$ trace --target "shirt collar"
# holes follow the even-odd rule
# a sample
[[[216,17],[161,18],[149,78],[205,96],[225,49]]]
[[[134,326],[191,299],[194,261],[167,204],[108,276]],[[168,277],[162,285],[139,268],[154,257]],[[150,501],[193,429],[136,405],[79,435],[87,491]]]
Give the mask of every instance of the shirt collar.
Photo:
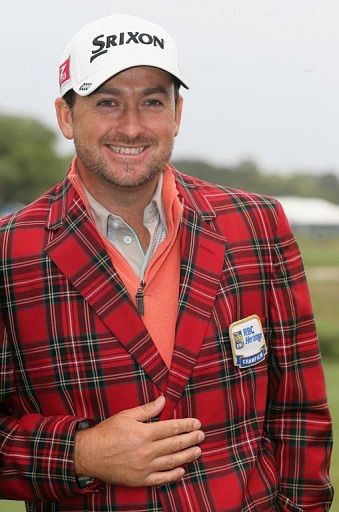
[[[149,204],[145,207],[144,214],[144,225],[151,224],[159,214],[161,222],[166,229],[166,219],[162,197],[163,177],[163,173],[160,173],[155,192]],[[121,217],[113,214],[108,210],[94,198],[82,183],[83,188],[86,194],[94,221],[100,231],[106,236],[107,232],[107,225],[108,217],[111,216],[117,219],[121,219]]]

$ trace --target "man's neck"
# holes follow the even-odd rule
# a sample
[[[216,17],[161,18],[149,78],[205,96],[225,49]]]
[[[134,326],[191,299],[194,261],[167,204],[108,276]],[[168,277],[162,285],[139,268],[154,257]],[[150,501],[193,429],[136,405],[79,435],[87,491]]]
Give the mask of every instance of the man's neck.
[[[150,234],[148,230],[144,225],[144,211],[154,195],[159,179],[159,175],[154,177],[154,179],[140,187],[130,188],[123,188],[115,186],[106,181],[97,179],[97,177],[88,177],[88,175],[83,175],[79,169],[79,175],[85,187],[94,199],[110,212],[123,218],[125,222],[131,226],[137,235],[142,247],[146,252],[150,239]]]
[[[155,192],[158,183],[159,175],[155,176],[151,181],[139,187],[131,188],[127,188],[118,187],[103,180],[91,179],[79,172],[80,177],[85,187],[94,198],[111,213],[121,216],[125,221],[129,223],[129,218],[134,219],[134,222],[142,222],[145,208],[150,202]]]

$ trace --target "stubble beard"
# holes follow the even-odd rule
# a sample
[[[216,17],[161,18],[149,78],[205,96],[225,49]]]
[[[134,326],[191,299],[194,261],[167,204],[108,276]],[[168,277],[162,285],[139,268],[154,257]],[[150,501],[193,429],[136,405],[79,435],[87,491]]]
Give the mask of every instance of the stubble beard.
[[[142,173],[139,172],[138,176],[132,179],[132,177],[136,170],[136,168],[133,162],[119,163],[113,171],[109,167],[102,155],[96,155],[93,151],[89,149],[87,145],[80,142],[75,137],[74,142],[77,156],[85,167],[89,170],[91,174],[98,178],[100,181],[115,187],[115,188],[129,190],[142,187],[151,181],[165,169],[171,158],[174,144],[174,140],[169,142],[157,156],[153,156],[153,158],[147,165]],[[118,166],[123,167],[123,174],[128,177],[124,179],[119,173]]]

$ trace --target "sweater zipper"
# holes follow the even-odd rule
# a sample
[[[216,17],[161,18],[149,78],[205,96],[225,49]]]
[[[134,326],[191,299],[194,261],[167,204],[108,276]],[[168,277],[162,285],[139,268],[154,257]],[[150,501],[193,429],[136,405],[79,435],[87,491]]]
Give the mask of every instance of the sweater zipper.
[[[145,309],[144,298],[144,290],[146,286],[144,279],[145,272],[150,259],[158,242],[159,236],[159,229],[161,232],[160,220],[160,216],[158,213],[158,224],[156,230],[155,237],[154,235],[151,243],[151,247],[147,251],[147,258],[145,258],[142,266],[140,276],[141,280],[135,296],[136,304],[136,309],[139,316],[144,316]],[[138,236],[137,239],[138,241]]]
[[[144,289],[146,285],[147,284],[143,281],[145,280],[141,280],[140,284],[137,290],[135,298],[136,300],[136,306],[137,312],[139,316],[144,316]]]

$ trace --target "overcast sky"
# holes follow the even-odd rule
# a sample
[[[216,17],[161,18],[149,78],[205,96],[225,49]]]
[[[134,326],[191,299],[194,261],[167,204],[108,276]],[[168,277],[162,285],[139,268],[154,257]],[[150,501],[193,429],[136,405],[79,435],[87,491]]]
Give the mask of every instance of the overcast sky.
[[[57,82],[59,57],[67,41],[84,23],[113,12],[129,13],[144,17],[163,25],[174,37],[179,48],[182,73],[190,87],[190,91],[184,91],[185,107],[181,130],[176,143],[175,156],[206,159],[221,164],[233,163],[249,157],[268,170],[311,170],[315,172],[334,171],[339,174],[339,0],[123,0],[119,2],[106,0],[36,0],[24,1],[12,0],[3,4],[0,19],[1,65],[0,84],[0,111],[34,116],[56,129],[53,102],[58,93]]]

